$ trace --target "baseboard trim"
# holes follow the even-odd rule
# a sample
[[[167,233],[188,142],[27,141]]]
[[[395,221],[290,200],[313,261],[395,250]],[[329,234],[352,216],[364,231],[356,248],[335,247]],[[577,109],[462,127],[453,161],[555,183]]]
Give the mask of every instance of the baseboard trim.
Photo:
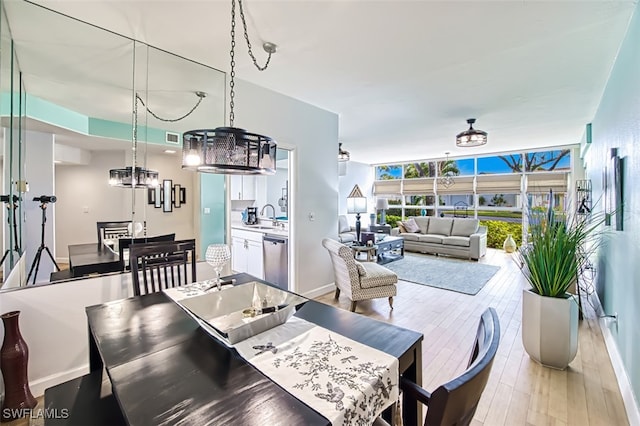
[[[620,390],[628,420],[630,425],[640,425],[640,407],[634,395],[630,381],[613,335],[610,330],[609,325],[616,321],[612,318],[607,317],[599,318],[598,322],[602,332],[605,343]],[[590,298],[596,311],[600,315],[604,310],[598,297],[595,292]]]
[[[45,390],[48,388],[81,376],[85,374],[89,371],[89,364],[84,364],[83,366],[38,379],[30,382],[30,388],[33,395],[37,397],[44,395]]]
[[[335,283],[331,283],[311,291],[303,294],[303,296],[304,296],[310,299],[313,299],[335,290]]]

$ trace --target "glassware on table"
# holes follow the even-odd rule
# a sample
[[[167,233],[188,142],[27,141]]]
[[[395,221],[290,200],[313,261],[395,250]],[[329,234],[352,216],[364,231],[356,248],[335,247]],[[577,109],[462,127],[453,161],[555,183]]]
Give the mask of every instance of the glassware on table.
[[[228,263],[231,258],[230,250],[228,245],[224,244],[212,244],[207,247],[205,258],[207,263],[212,266],[216,274],[216,285],[218,290],[221,290],[221,282],[220,275],[224,266]]]

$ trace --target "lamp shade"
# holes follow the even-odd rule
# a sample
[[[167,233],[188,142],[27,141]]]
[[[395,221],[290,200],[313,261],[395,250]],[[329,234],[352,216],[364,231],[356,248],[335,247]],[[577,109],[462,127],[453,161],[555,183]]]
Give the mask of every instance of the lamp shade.
[[[353,214],[366,213],[367,209],[367,199],[363,196],[361,191],[358,185],[355,185],[351,192],[347,198],[347,213]]]
[[[376,202],[376,209],[379,210],[385,210],[389,208],[389,206],[388,199],[384,198],[378,198]]]

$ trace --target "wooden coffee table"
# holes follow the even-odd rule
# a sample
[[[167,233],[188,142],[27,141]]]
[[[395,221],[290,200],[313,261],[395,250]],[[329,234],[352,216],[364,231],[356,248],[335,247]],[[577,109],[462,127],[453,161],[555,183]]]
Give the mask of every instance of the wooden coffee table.
[[[375,246],[377,249],[377,264],[385,264],[400,259],[404,258],[404,241],[403,237],[387,236],[382,240],[378,241]]]
[[[359,253],[366,253],[366,261],[371,262],[376,261],[376,254],[377,246],[373,245],[372,246],[360,245],[352,245],[351,248],[357,261],[363,259],[359,259]]]

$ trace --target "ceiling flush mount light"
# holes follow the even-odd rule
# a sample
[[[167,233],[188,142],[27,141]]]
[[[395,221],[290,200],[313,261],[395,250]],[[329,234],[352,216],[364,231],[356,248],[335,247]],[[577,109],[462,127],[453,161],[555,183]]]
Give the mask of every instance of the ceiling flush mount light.
[[[243,129],[234,127],[235,45],[235,0],[231,2],[230,99],[229,127],[218,127],[214,129],[203,129],[186,131],[183,135],[183,157],[182,168],[203,172],[225,174],[274,174],[276,170],[276,141],[270,137],[248,132]],[[256,58],[253,54],[247,31],[246,23],[241,0],[237,0],[244,30],[244,36],[247,43],[249,54],[255,66],[262,72],[267,69],[272,54],[276,52],[277,45],[269,42],[263,42],[263,49],[269,54],[264,67],[259,66]]]
[[[350,161],[350,153],[347,151],[342,149],[342,143],[339,143],[338,156],[338,161],[341,162],[345,162]]]
[[[449,152],[446,152],[446,159],[441,168],[438,169],[444,174],[438,178],[437,184],[441,186],[447,189],[455,184],[453,174],[449,167]],[[448,170],[445,173],[444,170]]]
[[[485,145],[487,142],[487,132],[486,132],[472,128],[476,120],[473,118],[471,118],[466,121],[469,125],[469,129],[460,133],[456,137],[456,145],[459,147],[473,147]]]

